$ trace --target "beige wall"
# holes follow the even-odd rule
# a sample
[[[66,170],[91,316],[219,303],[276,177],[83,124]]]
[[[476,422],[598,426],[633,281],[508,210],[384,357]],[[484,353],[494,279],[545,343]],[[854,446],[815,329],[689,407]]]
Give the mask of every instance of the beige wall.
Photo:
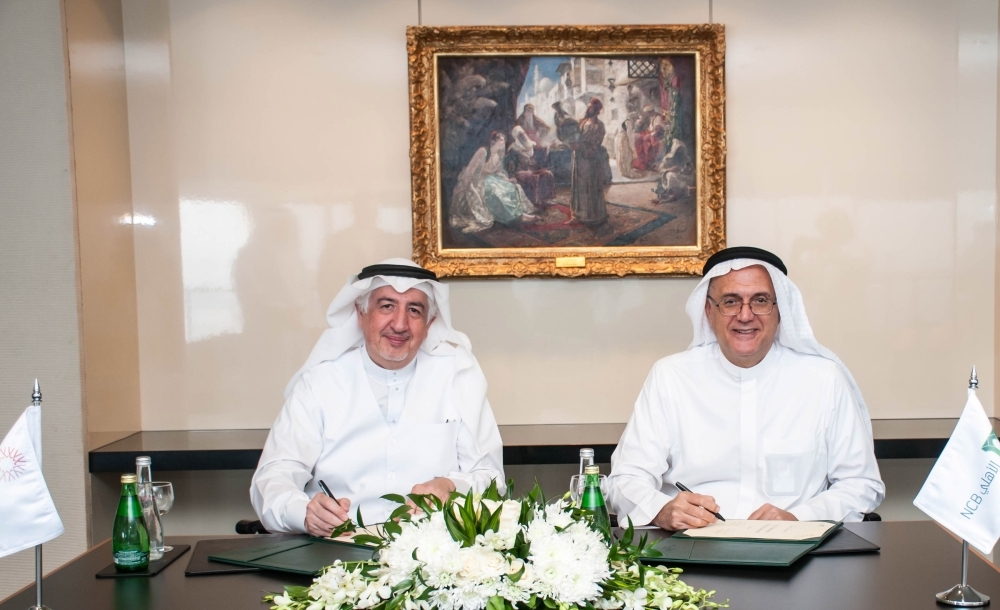
[[[156,218],[156,225],[134,227],[143,425],[144,429],[268,427],[282,404],[281,390],[323,329],[325,309],[347,275],[373,260],[410,254],[407,86],[404,28],[417,22],[416,0],[347,1],[123,0],[134,212]],[[851,366],[876,418],[958,416],[970,364],[980,366],[984,404],[993,410],[997,39],[997,6],[991,0],[807,3],[784,0],[716,0],[713,17],[727,26],[728,243],[760,245],[783,256],[803,291],[816,334]],[[624,422],[649,367],[659,357],[685,348],[691,334],[682,309],[694,279],[451,281],[456,326],[469,334],[491,385],[489,394],[500,423]],[[705,0],[595,2],[522,0],[500,3],[424,0],[424,25],[704,22],[709,18]]]
[[[135,431],[140,430],[138,339],[135,262],[128,139],[124,46],[121,0],[65,0],[68,42],[79,239],[83,325],[84,369],[87,382],[88,425],[90,432]]]
[[[81,351],[78,309],[76,247],[62,11],[60,0],[2,0],[0,8],[0,234],[0,439],[30,403],[33,378],[39,378],[43,393],[43,472],[67,532],[43,547],[47,573],[87,549],[87,488],[84,451],[85,419],[81,373]],[[28,550],[0,559],[0,600],[29,583],[34,576],[34,551]]]

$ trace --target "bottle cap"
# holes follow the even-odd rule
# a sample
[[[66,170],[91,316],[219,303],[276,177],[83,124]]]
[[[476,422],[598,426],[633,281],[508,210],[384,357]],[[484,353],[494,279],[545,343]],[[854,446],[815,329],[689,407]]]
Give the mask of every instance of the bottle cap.
[[[130,483],[136,483],[137,478],[135,474],[122,474],[121,477],[121,483],[125,484]]]
[[[584,475],[600,474],[600,470],[599,466],[595,465],[586,466],[584,470]]]
[[[594,456],[594,448],[580,448],[580,457],[583,458],[588,458],[586,457],[593,458]]]
[[[148,456],[140,456],[136,458],[136,466],[147,466],[151,464],[151,458]]]

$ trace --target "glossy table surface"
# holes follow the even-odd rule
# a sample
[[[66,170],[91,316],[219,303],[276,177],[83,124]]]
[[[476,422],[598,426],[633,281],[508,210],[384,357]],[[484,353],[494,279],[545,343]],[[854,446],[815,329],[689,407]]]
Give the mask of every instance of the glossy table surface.
[[[730,566],[686,566],[682,579],[693,586],[717,590],[717,601],[729,600],[731,609],[844,609],[865,610],[938,608],[933,594],[957,584],[960,577],[961,544],[933,522],[886,522],[847,524],[852,531],[882,547],[881,553],[806,557],[790,568],[749,568]],[[96,579],[93,575],[111,562],[109,543],[105,542],[45,578],[44,603],[53,610],[132,610],[190,608],[220,610],[267,607],[260,601],[265,592],[281,590],[282,584],[308,584],[309,579],[286,574],[264,572],[210,576],[184,577],[184,570],[193,552],[184,555],[154,578]],[[1000,602],[1000,570],[970,552],[969,584]],[[28,587],[0,604],[0,610],[24,610],[34,603],[34,588]],[[168,543],[196,544],[200,537],[168,537]]]

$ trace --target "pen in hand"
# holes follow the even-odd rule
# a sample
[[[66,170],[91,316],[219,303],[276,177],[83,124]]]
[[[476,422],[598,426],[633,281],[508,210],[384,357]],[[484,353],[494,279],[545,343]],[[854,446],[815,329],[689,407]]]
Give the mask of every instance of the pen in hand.
[[[694,493],[686,486],[679,482],[675,482],[675,486],[681,491],[690,493]],[[726,521],[721,514],[711,511],[707,511],[712,514],[719,520],[724,522]],[[707,508],[704,510],[708,510]]]
[[[322,491],[330,498],[335,501],[339,503],[338,499],[337,499],[323,480],[318,480],[318,484]]]

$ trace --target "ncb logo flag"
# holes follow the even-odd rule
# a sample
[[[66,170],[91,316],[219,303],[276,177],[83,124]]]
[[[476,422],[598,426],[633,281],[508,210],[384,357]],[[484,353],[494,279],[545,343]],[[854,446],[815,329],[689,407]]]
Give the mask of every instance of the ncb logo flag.
[[[31,406],[22,414],[0,445],[0,539],[0,558],[51,540],[64,532],[64,528],[48,490],[41,469],[41,407]]]
[[[990,553],[1000,536],[1000,484],[993,485],[1000,473],[1000,442],[973,389],[969,389],[967,404],[952,435],[913,503],[930,517],[959,536],[984,553]]]

